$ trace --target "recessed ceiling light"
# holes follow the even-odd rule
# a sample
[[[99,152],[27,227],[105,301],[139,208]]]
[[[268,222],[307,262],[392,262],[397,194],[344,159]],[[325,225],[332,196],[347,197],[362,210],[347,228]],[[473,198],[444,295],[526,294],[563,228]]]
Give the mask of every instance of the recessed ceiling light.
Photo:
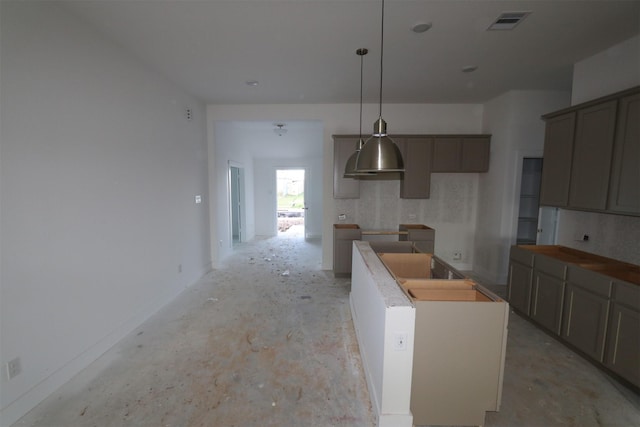
[[[432,23],[416,23],[411,29],[413,32],[418,33],[423,33],[427,31],[432,27]]]
[[[253,87],[258,86],[259,82],[255,80],[250,80],[245,82],[248,86],[252,86]]]
[[[478,68],[478,66],[474,65],[466,65],[468,66],[463,66],[461,70],[465,73],[470,73],[476,71]]]

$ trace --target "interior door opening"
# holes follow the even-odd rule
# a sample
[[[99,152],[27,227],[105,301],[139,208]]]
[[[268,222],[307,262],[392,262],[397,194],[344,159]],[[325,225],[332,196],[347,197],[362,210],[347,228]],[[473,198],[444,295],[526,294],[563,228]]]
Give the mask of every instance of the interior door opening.
[[[277,222],[278,236],[305,237],[305,215],[307,211],[307,207],[305,201],[305,169],[276,169],[277,193]]]
[[[230,211],[231,239],[232,245],[243,241],[243,214],[244,210],[243,201],[243,169],[237,165],[229,165],[229,179]]]

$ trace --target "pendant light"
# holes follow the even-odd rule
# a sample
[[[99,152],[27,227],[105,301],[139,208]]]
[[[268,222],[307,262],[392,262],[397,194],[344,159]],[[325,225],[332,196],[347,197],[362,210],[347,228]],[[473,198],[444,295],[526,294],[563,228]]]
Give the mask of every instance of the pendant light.
[[[366,142],[358,154],[356,164],[356,170],[359,172],[404,172],[404,165],[401,153],[398,147],[387,134],[387,124],[382,118],[382,98],[383,64],[384,28],[384,0],[382,0],[381,37],[380,70],[379,118],[374,124],[374,128],[373,135]]]
[[[364,48],[357,49],[356,54],[360,56],[360,121],[359,140],[356,146],[356,151],[351,155],[347,161],[344,174],[344,178],[363,176],[375,175],[375,172],[360,172],[356,171],[356,163],[357,157],[365,142],[362,137],[362,108],[363,88],[363,56],[368,53],[368,49]]]

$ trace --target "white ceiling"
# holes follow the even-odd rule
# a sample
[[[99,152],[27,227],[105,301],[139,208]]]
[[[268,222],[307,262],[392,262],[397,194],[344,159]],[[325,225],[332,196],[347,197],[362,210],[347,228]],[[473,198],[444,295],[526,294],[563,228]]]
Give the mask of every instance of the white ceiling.
[[[63,2],[67,8],[190,93],[211,104],[318,103],[359,103],[360,59],[354,51],[363,46],[370,50],[365,57],[364,102],[378,102],[379,81],[381,0],[192,0],[136,1],[96,0]],[[640,32],[640,1],[590,0],[575,1],[387,0],[385,6],[383,99],[385,103],[481,103],[512,89],[571,90],[572,64]],[[485,31],[498,15],[506,11],[532,11],[514,31]],[[422,35],[409,30],[418,22],[432,22],[433,28]],[[461,67],[476,64],[479,70],[469,74],[461,73]],[[253,88],[244,83],[256,79],[260,84]]]

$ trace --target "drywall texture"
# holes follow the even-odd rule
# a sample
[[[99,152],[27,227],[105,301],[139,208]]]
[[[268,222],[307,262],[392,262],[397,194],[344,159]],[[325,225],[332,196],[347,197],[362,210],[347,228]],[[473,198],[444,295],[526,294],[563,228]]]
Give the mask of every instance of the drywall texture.
[[[522,173],[522,161],[524,157],[542,157],[544,142],[544,123],[540,115],[569,105],[569,93],[550,91],[511,91],[489,101],[485,106],[485,112],[483,122],[483,131],[492,134],[490,168],[488,172],[480,175],[479,186],[477,227],[475,231],[475,252],[473,270],[495,283],[506,283],[506,279],[510,245],[515,244],[517,232],[518,200],[520,193],[520,180]]]
[[[59,5],[43,2],[1,2],[1,103],[2,107],[1,150],[1,365],[19,357],[23,371],[9,381],[3,373],[0,391],[2,425],[7,425],[109,348],[113,344],[208,270],[210,260],[208,235],[206,137],[204,105],[148,69],[136,59],[66,13]],[[205,203],[194,204],[194,195],[203,195]],[[186,107],[192,108],[193,119],[186,120]]]

